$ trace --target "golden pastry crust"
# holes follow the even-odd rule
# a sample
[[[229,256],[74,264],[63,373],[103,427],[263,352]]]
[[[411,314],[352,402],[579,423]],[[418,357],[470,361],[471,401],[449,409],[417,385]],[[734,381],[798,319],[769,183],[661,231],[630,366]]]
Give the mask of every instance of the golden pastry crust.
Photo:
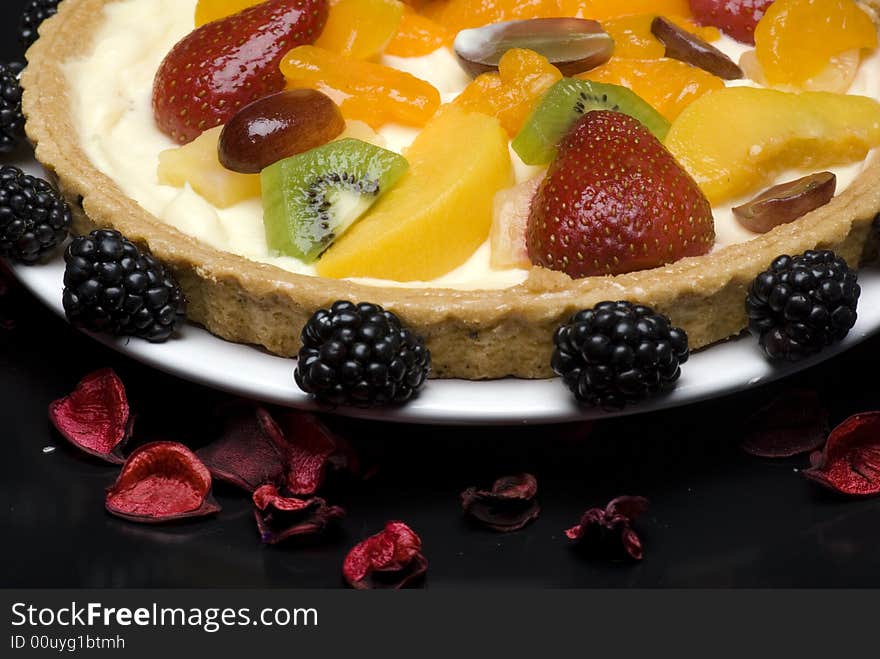
[[[62,192],[75,208],[75,230],[84,233],[96,227],[113,227],[143,246],[174,269],[189,302],[188,317],[224,339],[262,346],[276,354],[287,356],[297,353],[301,328],[315,310],[340,299],[375,302],[398,314],[406,325],[425,338],[433,354],[434,376],[479,379],[506,377],[538,378],[551,376],[552,333],[576,311],[606,300],[625,299],[649,305],[686,330],[694,349],[740,334],[747,322],[743,304],[750,281],[779,254],[792,254],[815,248],[832,248],[852,264],[865,256],[873,219],[880,211],[880,160],[875,159],[849,188],[825,207],[746,243],[733,245],[701,257],[688,258],[665,267],[617,276],[573,280],[562,274],[534,268],[525,284],[505,290],[471,291],[377,287],[295,274],[212,248],[184,234],[144,210],[92,164],[80,146],[72,119],[70,91],[61,64],[90,52],[94,35],[103,20],[103,7],[116,0],[64,0],[57,14],[41,26],[41,37],[28,52],[28,66],[22,79],[28,136],[35,145],[37,158],[56,178]]]

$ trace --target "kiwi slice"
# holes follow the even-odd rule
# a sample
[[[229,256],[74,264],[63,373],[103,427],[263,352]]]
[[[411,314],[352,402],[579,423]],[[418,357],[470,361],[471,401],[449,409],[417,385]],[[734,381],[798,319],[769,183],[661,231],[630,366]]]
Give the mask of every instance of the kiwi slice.
[[[275,163],[262,171],[261,176],[266,238],[269,249],[311,264],[367,210],[385,192],[392,187],[408,169],[408,162],[400,155],[357,139],[349,138],[335,141]]]
[[[670,122],[639,96],[627,88],[616,85],[572,78],[564,78],[551,87],[530,115],[525,124],[512,143],[513,149],[527,165],[544,165],[555,159],[557,145],[580,116],[594,110],[609,110],[625,113],[642,122],[658,139],[663,140],[670,129]]]

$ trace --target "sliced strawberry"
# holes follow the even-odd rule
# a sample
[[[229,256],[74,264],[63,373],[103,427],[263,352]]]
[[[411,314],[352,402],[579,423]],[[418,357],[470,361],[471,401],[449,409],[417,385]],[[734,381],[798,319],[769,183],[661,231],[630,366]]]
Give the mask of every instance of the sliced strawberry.
[[[154,81],[153,96],[153,111],[160,129],[181,144],[190,142],[206,130],[225,123],[243,106],[257,99],[283,89],[286,84],[278,66],[284,55],[296,46],[313,43],[320,34],[328,17],[328,0],[268,0],[260,4],[228,17],[206,24],[189,34],[172,49],[160,66]]]
[[[690,0],[690,7],[695,17],[701,25],[718,27],[726,34],[741,42],[754,45],[754,34],[757,24],[774,0]]]
[[[617,274],[660,266],[684,257],[705,254],[713,247],[715,235],[711,206],[694,181],[659,141],[637,120],[625,114],[607,111],[592,111],[581,117],[561,143],[558,153],[532,203],[527,233],[529,255],[533,264],[564,272],[575,278],[597,275]]]

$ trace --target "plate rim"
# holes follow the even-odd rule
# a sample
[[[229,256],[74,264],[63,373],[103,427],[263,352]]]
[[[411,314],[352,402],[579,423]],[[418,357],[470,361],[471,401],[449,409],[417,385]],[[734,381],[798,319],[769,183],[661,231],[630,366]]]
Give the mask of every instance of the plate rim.
[[[642,414],[689,405],[733,394],[787,377],[834,357],[880,331],[880,272],[864,267],[860,272],[861,296],[857,324],[843,341],[801,362],[773,365],[764,358],[754,341],[743,335],[696,352],[691,356],[676,389],[622,410],[606,411],[581,407],[559,379],[527,380],[512,378],[483,381],[451,380],[430,380],[422,394],[408,405],[390,408],[327,407],[317,403],[296,387],[293,381],[294,358],[279,357],[253,346],[228,342],[188,322],[179,336],[164,344],[152,344],[139,339],[84,333],[121,354],[176,377],[236,395],[286,407],[374,421],[455,426],[509,426],[559,424]],[[8,263],[10,269],[23,287],[67,323],[61,302],[63,259],[59,253],[51,260],[35,266]],[[192,367],[193,359],[176,362],[182,353],[191,352],[190,357],[212,353],[220,349],[227,359],[246,363],[277,378],[280,371],[287,369],[286,383],[276,382],[270,387],[251,378],[220,379],[216,366],[202,372]],[[718,379],[706,386],[688,376],[696,363],[699,370],[713,370],[713,362],[723,362],[730,357],[731,352],[740,366],[747,365],[748,378]],[[492,407],[493,396],[507,397],[511,404]],[[449,407],[457,401],[470,403],[460,407]],[[479,401],[490,405],[488,409],[478,409]],[[530,398],[539,398],[539,404],[530,406]]]

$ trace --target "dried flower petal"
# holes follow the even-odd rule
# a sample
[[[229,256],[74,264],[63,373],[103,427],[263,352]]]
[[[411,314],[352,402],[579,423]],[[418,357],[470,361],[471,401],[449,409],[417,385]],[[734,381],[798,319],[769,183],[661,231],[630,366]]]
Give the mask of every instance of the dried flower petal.
[[[634,560],[641,560],[644,554],[641,540],[632,527],[634,520],[648,510],[649,501],[643,497],[623,496],[613,500],[604,508],[595,508],[587,510],[582,517],[579,524],[565,531],[567,537],[589,551],[615,556],[620,555],[621,551]]]
[[[809,390],[794,390],[780,396],[751,416],[746,423],[746,436],[741,446],[749,454],[760,457],[775,458],[789,457],[816,450],[823,445],[828,433],[828,411],[821,405],[817,392]]]
[[[285,451],[285,441],[273,418],[263,407],[248,407],[238,409],[228,418],[220,439],[199,450],[197,454],[210,471],[213,477],[251,493],[264,483],[282,483],[287,470]]]
[[[356,455],[350,445],[332,432],[313,414],[296,412],[287,414],[281,419],[280,426],[283,430],[286,448],[287,478],[286,487],[292,494],[300,496],[310,496],[320,488],[325,479],[328,467],[339,469],[347,469],[356,473],[359,468]]]
[[[106,508],[112,514],[133,521],[148,523],[157,523],[186,518],[204,516],[218,512],[220,508],[211,496],[211,474],[194,453],[181,444],[173,442],[156,442],[139,447],[129,456],[115,484],[107,489]]]
[[[412,529],[403,522],[393,521],[387,523],[383,531],[366,539],[354,547],[346,557],[343,567],[343,575],[349,585],[358,590],[375,589],[398,589],[412,587],[422,580],[427,571],[427,561],[421,551],[422,545],[420,538]]]
[[[822,452],[816,452],[811,457],[812,468],[802,471],[805,476],[825,487],[843,494],[858,496],[868,496],[880,494],[880,412],[867,412],[849,417],[832,431]]]
[[[124,460],[121,452],[132,431],[133,422],[124,386],[119,378],[112,369],[102,369],[85,377],[70,395],[50,403],[49,418],[62,436],[79,449],[91,455],[115,464],[122,464]]]
[[[295,496],[312,496],[323,483],[328,469],[345,469],[356,472],[359,466],[355,453],[346,441],[333,433],[314,415],[300,412],[288,413],[281,417],[280,426],[264,408],[254,407],[241,410],[231,417],[220,439],[197,452],[215,477],[252,493],[261,485],[271,483],[284,488]]]
[[[501,532],[513,532],[521,529],[537,518],[540,513],[540,506],[536,499],[538,487],[535,477],[527,473],[501,478],[496,481],[490,491],[469,488],[460,494],[461,503],[465,514],[491,529]]]
[[[345,516],[345,511],[341,507],[328,505],[324,499],[316,497],[305,499],[282,496],[274,483],[260,486],[253,494],[253,500],[256,508],[255,517],[262,541],[267,544],[276,544],[290,538],[321,534],[334,522]]]

